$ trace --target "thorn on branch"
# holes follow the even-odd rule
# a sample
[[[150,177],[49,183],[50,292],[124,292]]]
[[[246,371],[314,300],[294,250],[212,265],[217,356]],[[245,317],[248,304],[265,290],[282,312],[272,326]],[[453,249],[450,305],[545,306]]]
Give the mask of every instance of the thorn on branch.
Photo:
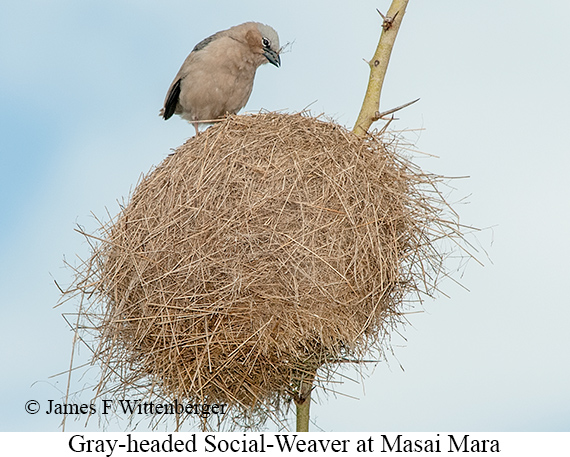
[[[380,112],[376,112],[373,118],[373,122],[380,120],[385,120],[390,121],[394,120],[393,115],[391,119],[385,119],[385,116],[392,114],[419,101],[421,99],[417,99],[386,111]]]
[[[385,31],[389,30],[392,27],[393,23],[397,16],[399,12],[399,11],[396,12],[393,17],[389,17],[384,15],[378,8],[377,11],[383,19],[382,29]]]

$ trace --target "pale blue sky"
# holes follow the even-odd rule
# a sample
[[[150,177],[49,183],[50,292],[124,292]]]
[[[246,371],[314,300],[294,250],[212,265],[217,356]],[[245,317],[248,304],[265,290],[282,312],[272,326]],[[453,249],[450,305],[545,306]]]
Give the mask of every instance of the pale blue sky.
[[[455,205],[463,223],[491,228],[478,235],[492,262],[482,255],[485,267],[470,263],[460,279],[469,292],[447,281],[441,287],[449,296],[426,301],[423,314],[413,314],[404,333],[407,340],[395,339],[395,355],[378,366],[362,386],[347,381],[337,390],[358,399],[329,396],[313,407],[314,431],[566,431],[570,428],[570,301],[567,294],[570,223],[567,185],[570,77],[568,20],[570,7],[566,2],[411,0],[392,58],[381,103],[384,109],[421,97],[421,101],[403,111],[395,129],[426,129],[410,136],[419,149],[440,158],[420,158],[417,163],[429,172],[471,178],[454,182],[453,201],[467,197],[468,204]],[[167,89],[184,58],[198,41],[216,31],[251,19],[270,24],[279,32],[282,43],[293,42],[278,68],[264,65],[258,72],[253,94],[245,110],[300,110],[309,105],[315,114],[326,113],[350,128],[358,112],[369,72],[361,59],[372,57],[381,24],[375,8],[386,10],[390,1],[220,1],[212,2],[129,0],[22,0],[2,3],[0,19],[0,271],[0,366],[0,431],[57,431],[60,418],[40,413],[32,417],[23,411],[26,400],[59,400],[66,379],[48,377],[68,368],[72,336],[60,314],[74,307],[52,309],[60,296],[53,279],[65,285],[72,279],[62,260],[88,256],[88,246],[74,230],[76,224],[96,228],[91,212],[100,217],[117,212],[117,201],[125,197],[138,178],[194,133],[192,127],[177,117],[165,122],[157,116]],[[77,398],[88,403],[89,391]]]

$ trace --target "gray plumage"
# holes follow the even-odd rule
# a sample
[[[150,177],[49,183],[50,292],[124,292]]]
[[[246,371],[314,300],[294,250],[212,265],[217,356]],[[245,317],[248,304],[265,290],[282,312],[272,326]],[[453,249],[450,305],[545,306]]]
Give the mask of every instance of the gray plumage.
[[[236,113],[245,106],[251,94],[256,70],[261,65],[268,62],[280,67],[279,46],[279,39],[276,31],[269,26],[255,22],[247,22],[219,32],[199,42],[185,60],[168,91],[161,114],[167,121],[174,113],[193,123],[197,131],[199,122],[218,119],[228,114]]]

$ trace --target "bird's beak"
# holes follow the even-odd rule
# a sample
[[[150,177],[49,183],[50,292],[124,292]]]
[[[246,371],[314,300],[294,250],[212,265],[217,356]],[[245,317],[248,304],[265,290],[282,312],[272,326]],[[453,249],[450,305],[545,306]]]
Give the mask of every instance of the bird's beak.
[[[279,54],[275,51],[269,48],[264,48],[264,52],[263,53],[270,63],[278,67],[280,66],[280,59]]]

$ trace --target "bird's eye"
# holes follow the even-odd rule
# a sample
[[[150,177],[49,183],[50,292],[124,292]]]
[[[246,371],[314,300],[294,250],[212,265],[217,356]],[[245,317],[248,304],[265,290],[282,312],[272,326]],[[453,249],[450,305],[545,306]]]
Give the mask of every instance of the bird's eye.
[[[271,44],[270,40],[264,37],[262,39],[262,43],[265,48],[270,48]]]

